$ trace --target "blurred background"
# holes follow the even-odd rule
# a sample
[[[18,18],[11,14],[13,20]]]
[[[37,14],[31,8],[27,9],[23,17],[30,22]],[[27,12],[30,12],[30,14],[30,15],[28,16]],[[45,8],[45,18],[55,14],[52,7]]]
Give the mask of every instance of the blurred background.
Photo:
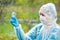
[[[18,40],[18,39],[15,33],[14,28],[11,24],[10,21],[12,13],[12,12],[16,12],[16,16],[20,24],[21,24],[24,31],[26,33],[33,27],[35,27],[33,26],[37,24],[40,23],[39,17],[39,13],[38,12],[40,8],[43,4],[50,3],[50,2],[55,4],[58,16],[57,14],[58,19],[57,17],[58,20],[57,21],[58,25],[60,25],[60,0],[0,0],[0,40]]]

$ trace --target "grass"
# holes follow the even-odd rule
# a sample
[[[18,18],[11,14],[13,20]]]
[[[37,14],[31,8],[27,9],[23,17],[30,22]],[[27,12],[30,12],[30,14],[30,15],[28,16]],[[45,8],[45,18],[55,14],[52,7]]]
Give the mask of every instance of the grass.
[[[4,23],[0,24],[0,40],[15,40],[15,37],[17,39],[16,35],[14,31],[14,29],[10,23]]]
[[[7,22],[0,24],[0,40],[18,40],[16,35],[15,32],[14,28],[10,23],[10,22],[5,23]],[[26,24],[21,23],[23,29],[25,33],[31,28],[27,27],[30,26],[28,25],[25,23]]]

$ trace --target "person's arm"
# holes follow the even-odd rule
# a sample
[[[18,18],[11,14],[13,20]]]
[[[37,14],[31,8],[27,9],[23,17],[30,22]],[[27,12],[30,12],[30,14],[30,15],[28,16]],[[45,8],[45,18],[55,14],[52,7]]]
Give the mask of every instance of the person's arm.
[[[36,27],[32,28],[25,36],[25,34],[21,26],[21,23],[20,25],[15,17],[13,18],[12,16],[11,23],[14,27],[16,33],[19,40],[32,40],[36,39]]]
[[[16,13],[14,12],[12,12],[11,24],[12,24],[16,32],[17,36],[19,40],[24,40],[25,38],[24,32],[21,27],[21,23],[20,25],[18,21],[16,18]]]
[[[37,32],[36,27],[32,28],[29,32],[25,34],[21,27],[21,25],[18,25],[20,26],[15,28],[15,29],[17,36],[19,40],[35,40],[37,35]]]
[[[19,27],[14,27],[16,33],[19,40],[25,40],[25,36],[24,32],[21,27],[21,25],[17,26]]]
[[[21,24],[19,25],[18,21],[14,15],[13,15],[11,19],[11,23],[14,27],[18,38],[20,40],[33,40],[33,37],[35,40],[36,36],[36,29],[34,27],[30,33],[29,31],[29,35],[25,35],[25,34],[21,27]]]

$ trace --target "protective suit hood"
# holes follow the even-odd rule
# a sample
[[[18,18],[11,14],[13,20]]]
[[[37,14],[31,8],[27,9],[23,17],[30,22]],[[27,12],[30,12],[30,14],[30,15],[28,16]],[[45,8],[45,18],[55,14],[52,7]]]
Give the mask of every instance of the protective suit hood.
[[[42,11],[44,14],[47,14],[48,18],[51,17],[54,19],[50,22],[54,21],[52,22],[56,22],[57,18],[57,14],[55,6],[53,3],[49,3],[44,5],[40,8],[39,13],[39,15]],[[47,23],[48,22],[49,24],[48,20],[43,18],[44,17],[40,15],[40,21],[43,23]],[[51,15],[51,16],[50,17],[50,15]],[[50,20],[49,19],[49,21],[50,21]]]

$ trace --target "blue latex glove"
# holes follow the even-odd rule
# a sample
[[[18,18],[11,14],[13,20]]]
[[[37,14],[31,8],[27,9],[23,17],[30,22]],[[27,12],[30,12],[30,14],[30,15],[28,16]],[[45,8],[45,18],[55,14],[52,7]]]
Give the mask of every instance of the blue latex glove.
[[[12,13],[11,23],[14,27],[18,27],[19,25],[18,20],[16,18],[15,12]]]

